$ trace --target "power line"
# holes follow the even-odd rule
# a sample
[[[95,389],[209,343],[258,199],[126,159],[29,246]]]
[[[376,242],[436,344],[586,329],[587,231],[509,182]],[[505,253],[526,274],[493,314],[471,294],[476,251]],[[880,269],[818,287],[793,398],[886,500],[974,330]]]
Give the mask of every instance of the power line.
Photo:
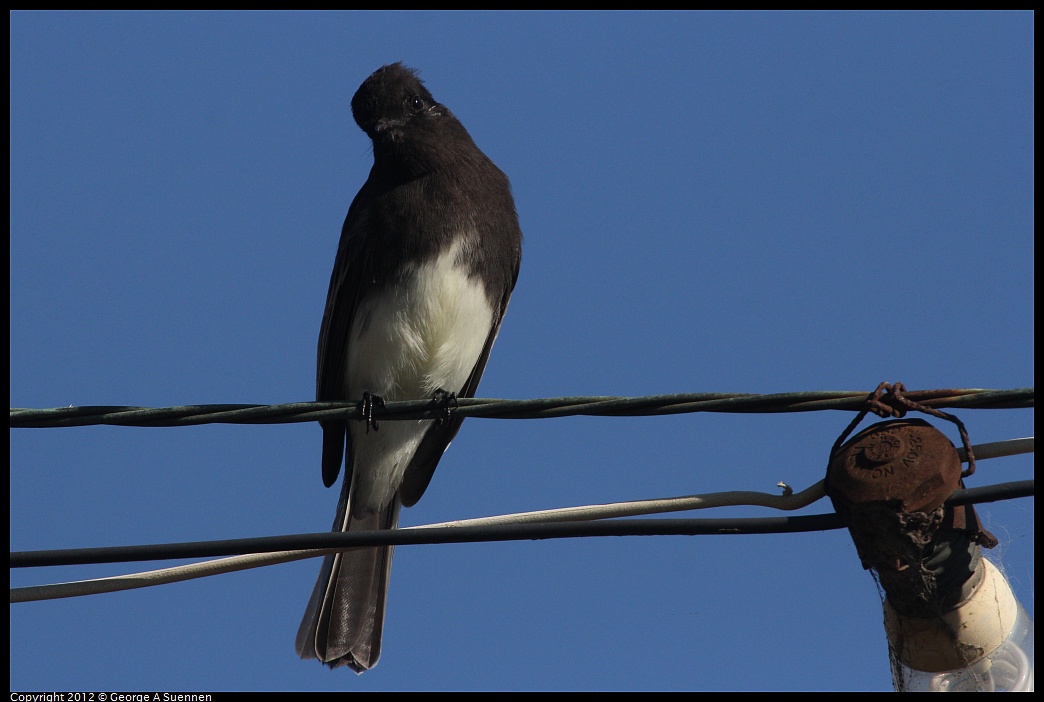
[[[796,495],[783,483],[784,495],[741,491],[565,508],[377,532],[321,533],[202,542],[10,553],[11,568],[228,556],[210,561],[100,579],[11,589],[11,603],[139,588],[324,555],[345,549],[382,545],[461,543],[611,536],[793,533],[843,528],[837,514],[805,515],[794,517],[691,519],[613,519],[609,518],[725,506],[754,505],[789,510],[802,508],[824,496],[822,481]],[[865,408],[866,392],[827,391],[772,394],[695,393],[639,397],[565,397],[528,400],[460,399],[388,403],[374,415],[379,420],[440,419],[451,413],[469,417],[518,419],[575,416],[652,416],[697,412],[756,413],[837,410],[861,411]],[[362,419],[360,402],[309,402],[274,405],[215,404],[159,408],[106,406],[35,409],[11,408],[11,428],[31,428],[101,425],[164,427],[217,423],[246,424],[298,423],[330,419]],[[1007,390],[949,389],[907,392],[904,397],[934,408],[992,409],[1034,407],[1034,388]],[[960,490],[947,501],[951,504],[986,502],[1033,495],[1033,480]],[[1033,451],[1033,438],[988,443],[972,447],[980,459]]]
[[[803,532],[835,529],[844,527],[837,513],[788,517],[693,519],[627,519],[531,523],[485,524],[474,526],[433,526],[362,532],[331,532],[199,542],[113,547],[16,552],[10,553],[10,567],[18,568],[209,557],[310,549],[340,549],[357,547],[529,540],[599,536],[729,535]],[[990,502],[1034,495],[1034,480],[1026,480],[960,490],[946,501],[951,505]]]
[[[423,544],[614,536],[792,533],[842,528],[841,520],[835,513],[809,516],[744,519],[613,520],[592,522],[567,522],[536,524],[500,524],[465,527],[441,525],[379,532],[331,533],[278,537],[266,540],[238,540],[237,548],[272,547],[280,544],[273,539],[302,540],[306,545],[314,538],[319,542],[336,542],[332,547],[252,553],[140,573],[121,575],[98,579],[10,589],[11,603],[81,596],[148,587],[322,556],[346,548],[338,542],[351,541],[359,547],[372,544],[375,536],[380,543]],[[1009,499],[1033,494],[1033,481],[1016,482],[959,491],[947,501],[953,505]],[[51,557],[58,552],[38,552]],[[196,546],[171,544],[163,547]],[[209,548],[219,542],[202,544]],[[103,549],[92,549],[96,554]]]
[[[860,411],[866,403],[867,391],[817,391],[773,394],[711,393],[674,394],[638,397],[566,397],[519,400],[464,398],[442,401],[424,400],[386,403],[386,407],[374,409],[373,418],[381,420],[438,419],[449,415],[506,419],[530,419],[575,416],[653,416],[700,412],[739,413],[776,413],[833,410]],[[126,406],[89,406],[40,409],[10,408],[11,428],[34,428],[106,425],[156,427],[189,426],[212,423],[241,424],[295,423],[340,419],[363,419],[360,402],[300,402],[274,405],[238,404],[212,404],[154,408]],[[972,389],[949,389],[910,391],[904,394],[908,399],[936,408],[997,409],[1029,408],[1034,406],[1034,387],[1004,390]]]

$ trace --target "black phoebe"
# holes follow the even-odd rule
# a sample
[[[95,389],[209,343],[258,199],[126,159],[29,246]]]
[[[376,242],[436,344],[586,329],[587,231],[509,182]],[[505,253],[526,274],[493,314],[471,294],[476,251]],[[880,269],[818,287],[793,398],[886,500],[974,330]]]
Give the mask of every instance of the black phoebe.
[[[449,109],[434,100],[414,71],[397,62],[378,69],[359,88],[351,102],[353,118],[373,142],[374,166],[347,213],[333,270],[318,345],[317,400],[364,400],[364,409],[382,401],[431,399],[437,401],[473,396],[498,333],[519,270],[522,237],[508,179],[479,148]],[[400,505],[411,506],[421,498],[441,457],[464,420],[451,415],[442,420],[383,421],[323,422],[322,473],[326,486],[334,484],[345,456],[345,476],[333,531],[393,529],[397,524]],[[316,658],[331,667],[347,665],[358,673],[373,667],[379,659],[392,547],[354,550],[326,557],[295,644],[301,658]]]

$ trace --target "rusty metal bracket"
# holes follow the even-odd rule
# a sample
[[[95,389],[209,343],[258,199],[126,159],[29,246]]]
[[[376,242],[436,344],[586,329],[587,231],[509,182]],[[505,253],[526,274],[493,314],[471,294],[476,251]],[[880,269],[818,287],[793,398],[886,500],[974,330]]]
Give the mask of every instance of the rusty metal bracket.
[[[983,529],[972,506],[945,507],[944,502],[974,471],[974,458],[965,426],[957,417],[906,399],[902,383],[883,383],[867,397],[866,406],[839,436],[831,451],[825,484],[828,496],[847,525],[864,568],[875,570],[891,604],[904,613],[922,615],[944,611],[962,601],[965,591],[977,583],[978,546],[992,548],[997,540]],[[969,469],[962,474],[960,457],[951,441],[935,427],[920,418],[902,418],[912,409],[956,423],[968,454]],[[859,422],[870,412],[893,419],[872,425],[846,441]]]

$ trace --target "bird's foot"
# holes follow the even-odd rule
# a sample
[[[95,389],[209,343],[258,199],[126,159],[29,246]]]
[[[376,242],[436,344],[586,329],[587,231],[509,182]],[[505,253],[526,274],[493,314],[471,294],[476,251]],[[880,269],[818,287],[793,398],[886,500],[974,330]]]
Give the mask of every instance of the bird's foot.
[[[366,424],[367,434],[371,428],[375,431],[379,429],[377,421],[373,417],[374,407],[382,409],[385,407],[385,401],[381,396],[365,391],[362,398],[362,410],[363,419]]]
[[[457,396],[455,392],[448,392],[440,388],[433,392],[432,403],[443,408],[445,413],[445,417],[441,417],[436,420],[436,427],[441,427],[452,415],[452,408],[458,407]]]

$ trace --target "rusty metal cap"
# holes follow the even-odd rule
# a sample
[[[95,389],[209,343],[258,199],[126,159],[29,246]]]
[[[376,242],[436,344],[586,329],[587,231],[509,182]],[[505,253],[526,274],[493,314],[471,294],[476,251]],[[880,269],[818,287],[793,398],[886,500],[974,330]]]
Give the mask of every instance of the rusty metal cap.
[[[911,418],[883,422],[870,426],[842,445],[832,457],[827,470],[828,493],[835,499],[841,497],[851,504],[900,501],[904,512],[930,512],[938,508],[960,483],[961,462],[953,444],[944,434],[923,420]]]

